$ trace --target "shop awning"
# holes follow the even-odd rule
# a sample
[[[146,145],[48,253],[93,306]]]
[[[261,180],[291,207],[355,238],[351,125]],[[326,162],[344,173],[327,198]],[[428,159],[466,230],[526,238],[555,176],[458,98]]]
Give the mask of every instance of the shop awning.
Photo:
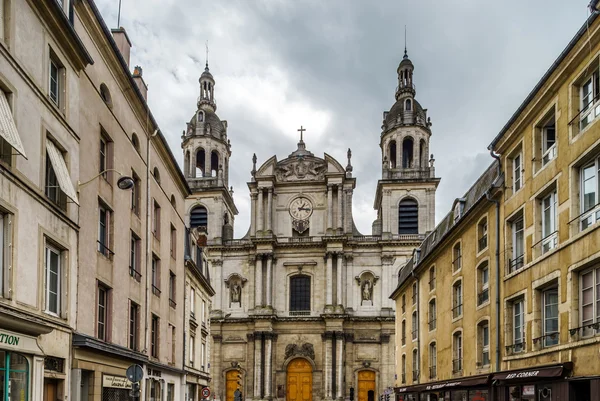
[[[77,193],[71,181],[70,175],[62,154],[56,147],[52,141],[46,140],[46,145],[48,156],[57,178],[58,183],[61,189],[65,194],[68,197],[75,203],[79,205],[78,200]]]
[[[568,362],[563,364],[542,366],[533,368],[500,372],[494,374],[492,378],[494,380],[502,381],[521,380],[526,379],[545,378],[562,377],[571,370],[573,366],[572,362]]]
[[[0,89],[0,136],[10,144],[14,149],[26,159],[27,159],[24,148],[21,141],[6,95],[3,90]]]
[[[398,393],[415,392],[432,391],[456,388],[486,386],[489,382],[490,375],[481,375],[446,381],[434,382],[403,387],[399,387],[395,388],[395,392]]]

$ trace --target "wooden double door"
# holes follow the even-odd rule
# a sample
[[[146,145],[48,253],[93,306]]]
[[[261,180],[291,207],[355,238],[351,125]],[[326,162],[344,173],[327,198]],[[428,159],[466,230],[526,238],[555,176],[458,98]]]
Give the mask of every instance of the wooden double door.
[[[376,373],[372,371],[363,370],[358,372],[358,401],[376,401]]]
[[[287,394],[286,401],[312,401],[312,367],[308,361],[298,357],[290,362],[287,369]]]

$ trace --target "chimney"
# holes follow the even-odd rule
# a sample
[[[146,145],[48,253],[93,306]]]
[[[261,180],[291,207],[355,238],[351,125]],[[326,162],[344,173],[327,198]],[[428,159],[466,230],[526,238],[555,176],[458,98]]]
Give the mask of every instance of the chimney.
[[[111,31],[114,39],[120,52],[124,59],[128,67],[130,62],[130,50],[132,45],[130,40],[124,28],[120,27],[121,28],[112,29]]]
[[[135,82],[143,96],[144,100],[148,101],[147,100],[147,96],[148,88],[144,81],[142,76],[143,72],[142,67],[138,66],[134,66],[133,78]]]

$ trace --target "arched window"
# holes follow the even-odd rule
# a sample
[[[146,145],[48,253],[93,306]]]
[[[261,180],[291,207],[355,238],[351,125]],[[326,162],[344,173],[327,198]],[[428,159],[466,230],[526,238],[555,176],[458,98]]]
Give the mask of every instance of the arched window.
[[[436,273],[435,268],[433,265],[429,270],[429,283],[430,291],[432,291],[435,289],[436,285]]]
[[[412,109],[412,103],[410,99],[406,99],[405,104],[405,111],[411,111]]]
[[[408,137],[403,140],[402,147],[402,167],[405,168],[413,168],[413,151],[414,143],[412,138]]]
[[[417,340],[418,338],[418,324],[417,313],[415,310],[412,315],[412,323],[411,327],[412,333],[412,340]]]
[[[397,150],[396,142],[397,141],[393,140],[389,143],[388,151],[390,163],[390,168],[396,168],[397,166],[397,158],[396,160]]]
[[[29,362],[24,355],[12,352],[0,352],[0,382],[2,386],[2,390],[0,390],[0,394],[4,394],[5,387],[10,389],[15,398],[11,397],[9,399],[16,399],[29,400],[29,385],[30,379]],[[9,340],[11,336],[7,336]]]
[[[453,370],[452,368],[453,373],[457,373],[462,372],[462,368],[463,344],[462,331],[458,331],[453,334]]]
[[[478,354],[477,363],[478,366],[486,366],[490,365],[489,334],[489,324],[488,320],[484,320],[478,324],[477,332],[478,330],[477,343]]]
[[[213,150],[211,153],[211,168],[210,166],[211,172],[211,176],[216,177],[218,172],[219,166],[219,155],[217,151]]]
[[[100,93],[101,97],[107,106],[112,109],[112,98],[110,92],[107,87],[103,82],[100,86]]]
[[[406,356],[404,353],[402,356],[401,367],[402,371],[401,372],[402,377],[401,378],[401,382],[402,384],[406,383]]]
[[[399,203],[399,207],[398,234],[418,234],[418,205],[417,201],[413,199],[408,198],[403,200]]]
[[[153,171],[153,175],[156,181],[160,184],[160,175],[159,171],[157,167],[154,167]]]
[[[204,112],[200,110],[199,112],[198,110],[197,117],[197,121],[199,122],[203,122],[204,120]]]
[[[437,376],[437,349],[436,342],[432,342],[429,346],[429,361],[430,379],[435,379]]]
[[[429,322],[428,320],[429,326],[429,331],[436,329],[437,313],[436,305],[436,301],[437,300],[433,299],[429,301],[429,311],[428,309],[429,315]]]
[[[462,257],[461,244],[460,242],[456,244],[455,244],[453,248],[453,263],[452,261],[453,267],[453,272],[455,272],[461,269],[462,265]]]
[[[196,171],[196,177],[202,177],[204,176],[205,164],[205,151],[203,148],[199,148],[196,153],[196,167],[195,165]]]
[[[463,301],[462,282],[463,281],[459,280],[453,284],[453,318],[457,318],[462,316],[463,310]]]
[[[425,140],[421,139],[419,143],[420,143],[420,152],[419,159],[420,167],[423,168],[427,166],[427,156],[426,145]]]
[[[477,299],[477,306],[481,305],[489,301],[489,270],[488,261],[483,261],[477,268],[477,292],[478,290]]]
[[[174,209],[175,207],[176,209],[176,199],[174,195],[172,193],[170,200],[170,202]]]
[[[134,133],[136,132],[132,133],[131,141],[135,149],[139,154],[140,151],[140,146],[139,139],[136,133]]]
[[[416,348],[412,350],[412,367],[413,373],[412,371],[413,376],[413,380],[415,383],[418,379],[419,375],[419,367],[418,352]]]
[[[401,337],[402,345],[405,345],[406,343],[406,320],[403,319],[401,323]]]
[[[203,206],[197,206],[193,208],[190,214],[190,227],[192,228],[199,227],[203,227],[207,228],[208,218],[208,214],[207,209]]]
[[[311,307],[310,296],[311,298],[310,277],[306,275],[297,275],[290,278],[290,311],[310,311]]]

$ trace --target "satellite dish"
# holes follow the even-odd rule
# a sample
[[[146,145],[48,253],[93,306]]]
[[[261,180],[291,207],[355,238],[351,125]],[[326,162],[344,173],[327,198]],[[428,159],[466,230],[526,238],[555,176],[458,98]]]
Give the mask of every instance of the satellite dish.
[[[143,377],[143,369],[140,365],[136,364],[129,366],[126,371],[126,378],[133,383],[137,383],[141,381]]]

